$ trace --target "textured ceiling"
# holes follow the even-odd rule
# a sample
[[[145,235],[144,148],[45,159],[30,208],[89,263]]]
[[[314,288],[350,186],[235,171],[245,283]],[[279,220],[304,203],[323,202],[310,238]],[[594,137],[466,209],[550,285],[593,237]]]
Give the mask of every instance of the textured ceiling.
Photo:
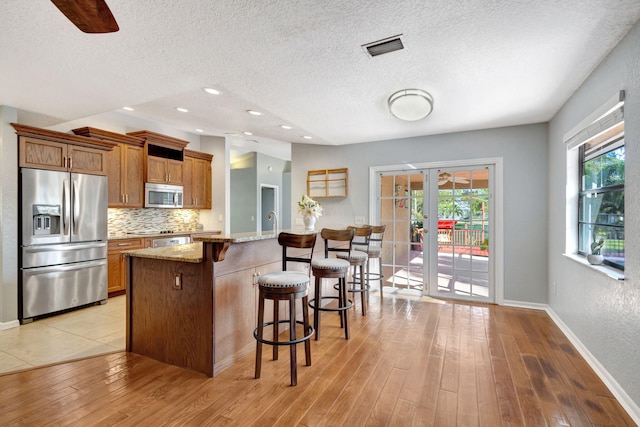
[[[548,121],[572,93],[640,17],[640,0],[574,0],[436,1],[414,0],[395,1],[207,0],[106,0],[121,29],[118,33],[94,35],[80,32],[47,0],[4,0],[0,8],[0,103],[34,113],[52,125],[114,111],[156,121],[190,133],[200,127],[208,136],[253,131],[252,140],[329,144],[334,145]],[[428,118],[417,122],[403,122],[389,115],[385,102],[390,94],[403,88],[421,88],[433,94],[435,110]],[[361,45],[402,33],[406,49],[371,59]],[[219,96],[207,95],[200,89],[208,85],[222,90]],[[265,112],[260,118],[246,114],[248,108]],[[176,112],[177,105],[190,109],[189,113]],[[135,107],[134,113],[121,110],[124,105]],[[290,125],[293,130],[281,130],[280,124]]]

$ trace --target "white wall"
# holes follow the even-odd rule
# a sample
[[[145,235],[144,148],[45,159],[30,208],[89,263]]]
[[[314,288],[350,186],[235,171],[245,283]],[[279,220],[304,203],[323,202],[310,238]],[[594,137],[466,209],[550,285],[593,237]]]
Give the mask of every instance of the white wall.
[[[17,232],[18,214],[18,190],[17,186],[18,168],[18,147],[16,134],[10,123],[17,122],[17,109],[0,105],[0,329],[17,325],[18,307],[17,295],[18,279],[18,264],[17,260],[18,248],[18,236]]]
[[[388,165],[502,157],[504,168],[504,299],[535,303],[547,303],[547,259],[546,255],[547,239],[547,124],[530,125],[441,135],[382,141],[333,147],[301,144],[292,144],[292,201],[297,201],[306,191],[306,175],[308,170],[347,167],[349,171],[348,197],[343,199],[322,199],[324,214],[318,221],[316,228],[353,225],[355,216],[369,217],[369,167]],[[293,202],[292,218],[300,217]]]
[[[549,275],[549,304],[553,310],[624,390],[636,405],[640,405],[640,370],[637,365],[640,360],[640,249],[640,156],[640,22],[627,35],[599,66],[553,118],[549,127],[549,248],[548,253]],[[625,281],[616,281],[562,255],[565,250],[566,168],[567,153],[563,141],[563,135],[620,90],[625,90],[625,140],[626,146],[625,239]],[[554,282],[557,288],[554,293]]]

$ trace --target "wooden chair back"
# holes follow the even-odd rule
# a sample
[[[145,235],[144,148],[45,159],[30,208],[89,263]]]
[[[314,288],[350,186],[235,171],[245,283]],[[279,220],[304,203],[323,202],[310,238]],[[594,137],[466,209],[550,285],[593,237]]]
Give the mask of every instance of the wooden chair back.
[[[330,252],[348,252],[350,255],[352,248],[352,244],[355,234],[355,230],[349,228],[340,230],[324,228],[321,231],[321,236],[324,240],[325,244],[325,258],[328,258]],[[345,247],[345,242],[348,242],[348,247]]]
[[[282,248],[282,270],[287,271],[287,262],[298,262],[308,264],[310,265],[312,260],[315,244],[317,237],[317,233],[303,234],[297,234],[281,232],[278,237],[278,241]],[[287,253],[287,248],[311,249],[310,254],[308,258],[303,257],[289,256]]]

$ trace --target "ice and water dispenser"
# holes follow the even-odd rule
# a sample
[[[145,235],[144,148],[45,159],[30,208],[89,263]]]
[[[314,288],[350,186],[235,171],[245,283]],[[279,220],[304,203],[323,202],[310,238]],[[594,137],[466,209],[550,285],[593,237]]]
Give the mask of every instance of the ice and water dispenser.
[[[33,205],[33,235],[56,235],[60,234],[61,218],[61,209],[60,205]]]

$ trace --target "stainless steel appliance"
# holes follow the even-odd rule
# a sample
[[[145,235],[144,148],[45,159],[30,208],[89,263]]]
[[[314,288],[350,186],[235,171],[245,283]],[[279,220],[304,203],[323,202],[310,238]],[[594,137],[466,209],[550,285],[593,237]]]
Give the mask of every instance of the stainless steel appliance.
[[[107,177],[83,174],[22,168],[20,172],[21,205],[20,226],[22,230],[20,242],[21,250],[20,266],[21,270],[19,316],[23,323],[31,321],[34,317],[105,300],[107,295]]]
[[[180,236],[178,237],[158,238],[152,240],[152,247],[154,248],[159,247],[163,247],[176,245],[187,244],[191,242],[190,236]]]
[[[145,207],[166,208],[183,208],[183,186],[151,183],[145,183]]]

